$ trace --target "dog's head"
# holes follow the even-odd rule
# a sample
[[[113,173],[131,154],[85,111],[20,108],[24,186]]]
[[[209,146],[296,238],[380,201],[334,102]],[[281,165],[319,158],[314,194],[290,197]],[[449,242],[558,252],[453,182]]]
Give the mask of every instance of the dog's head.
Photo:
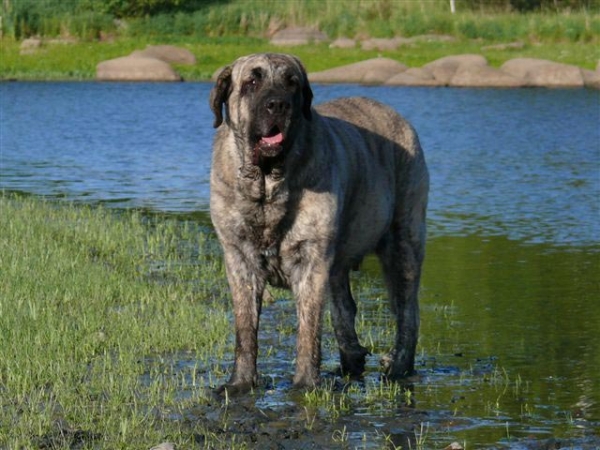
[[[210,105],[215,116],[214,127],[219,127],[223,122],[223,106],[225,110],[225,123],[235,134],[238,147],[242,147],[248,152],[253,164],[257,165],[261,159],[276,157],[285,153],[292,145],[302,121],[311,121],[311,104],[313,95],[303,66],[297,58],[289,55],[265,53],[241,57],[221,71],[210,95]]]

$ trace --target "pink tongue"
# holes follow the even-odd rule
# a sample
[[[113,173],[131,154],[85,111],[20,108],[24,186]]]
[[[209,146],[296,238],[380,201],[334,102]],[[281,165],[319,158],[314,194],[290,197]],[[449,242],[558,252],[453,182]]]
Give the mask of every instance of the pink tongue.
[[[275,145],[280,144],[282,143],[284,138],[283,137],[282,133],[279,133],[275,135],[270,137],[262,137],[260,141],[269,145]]]

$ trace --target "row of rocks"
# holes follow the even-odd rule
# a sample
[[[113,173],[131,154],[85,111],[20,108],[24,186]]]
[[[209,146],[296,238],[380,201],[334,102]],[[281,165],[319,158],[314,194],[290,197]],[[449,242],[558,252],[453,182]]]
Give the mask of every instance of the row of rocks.
[[[309,81],[319,83],[352,83],[370,85],[409,86],[497,87],[509,88],[524,87],[583,87],[600,88],[600,62],[596,71],[582,69],[576,66],[539,59],[527,58],[518,58],[507,61],[499,68],[490,67],[485,57],[475,54],[465,54],[444,57],[418,68],[410,68],[399,62],[389,58],[375,58],[319,72],[309,73]],[[108,81],[181,81],[181,77],[170,64],[180,64],[193,65],[197,63],[194,54],[183,48],[168,45],[150,46],[143,50],[137,50],[126,56],[102,62],[97,65],[97,79]]]
[[[392,59],[386,58],[376,58],[324,71],[309,73],[309,81],[320,83],[354,83],[370,85],[410,86],[494,87],[505,88],[528,87],[545,87],[564,88],[587,87],[600,89],[600,61],[596,71],[582,69],[576,66],[541,59],[527,58],[517,58],[507,61],[498,69],[491,67],[484,56],[473,54],[442,57],[419,68],[410,68]]]
[[[400,86],[442,86],[475,87],[583,87],[600,88],[600,62],[596,71],[587,70],[574,66],[545,60],[529,58],[518,58],[507,61],[498,69],[491,67],[482,55],[457,55],[439,59],[419,68],[410,68],[396,61],[385,58],[378,58],[310,74],[309,78],[314,82],[331,83],[345,82],[350,83],[395,85]],[[455,40],[454,36],[438,35],[422,35],[412,37],[370,38],[359,41],[348,38],[339,38],[330,43],[330,48],[355,48],[358,44],[364,50],[392,51],[403,45],[411,45],[421,42],[447,42]],[[326,42],[329,40],[326,34],[315,28],[294,27],[278,31],[271,37],[271,44],[278,46],[292,46]],[[520,49],[525,45],[521,42],[485,46],[482,50]]]

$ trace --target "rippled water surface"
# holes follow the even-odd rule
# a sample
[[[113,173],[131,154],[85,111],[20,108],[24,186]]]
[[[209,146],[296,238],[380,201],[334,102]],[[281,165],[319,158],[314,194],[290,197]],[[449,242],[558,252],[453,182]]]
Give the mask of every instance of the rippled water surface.
[[[367,95],[390,104],[410,120],[419,133],[431,173],[428,250],[421,296],[422,316],[420,371],[422,377],[415,387],[416,404],[432,421],[433,442],[466,441],[472,449],[495,445],[525,448],[523,439],[559,436],[579,439],[573,448],[599,448],[600,420],[600,97],[596,90],[491,90],[411,88],[368,88],[353,86],[314,86],[315,98],[321,101],[345,95]],[[208,104],[209,84],[0,83],[1,130],[0,165],[0,190],[17,191],[86,202],[180,214],[198,213],[206,221],[213,120]],[[362,318],[381,313],[376,301],[385,294],[376,282],[371,289],[360,293]],[[389,422],[394,413],[353,411],[365,427]],[[287,365],[267,360],[267,370],[288,377],[294,350],[289,347]],[[367,276],[378,274],[372,261],[365,266]],[[271,403],[288,401],[280,391]],[[375,377],[378,362],[374,359],[369,367]],[[335,365],[334,354],[324,365]],[[452,418],[436,421],[437,414]]]
[[[368,88],[352,86],[316,86],[315,97],[321,101],[345,95],[368,95],[392,105],[415,125],[425,148],[432,177],[432,189],[430,205],[431,229],[433,233],[469,233],[481,231],[536,242],[573,243],[582,244],[595,242],[600,230],[599,217],[599,96],[596,90],[504,90]],[[207,208],[212,116],[208,106],[210,84],[1,83],[0,87],[2,112],[2,177],[0,188],[99,202],[112,202],[123,207],[140,207],[170,211],[195,211]]]

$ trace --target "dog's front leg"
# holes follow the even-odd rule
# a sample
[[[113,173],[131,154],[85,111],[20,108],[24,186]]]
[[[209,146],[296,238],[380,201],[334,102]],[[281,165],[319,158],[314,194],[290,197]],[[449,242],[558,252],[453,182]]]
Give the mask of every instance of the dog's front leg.
[[[319,377],[321,358],[321,334],[323,310],[329,293],[328,268],[324,261],[314,263],[305,262],[298,279],[294,281],[293,288],[297,305],[298,327],[296,369],[294,380],[294,386],[300,388],[316,386],[319,382]]]
[[[219,388],[218,392],[228,391],[228,395],[246,392],[257,384],[257,365],[258,343],[257,338],[263,293],[265,285],[265,281],[258,268],[251,267],[247,258],[236,248],[230,248],[224,247],[225,264],[233,302],[235,329],[235,359],[233,371],[228,382]]]

